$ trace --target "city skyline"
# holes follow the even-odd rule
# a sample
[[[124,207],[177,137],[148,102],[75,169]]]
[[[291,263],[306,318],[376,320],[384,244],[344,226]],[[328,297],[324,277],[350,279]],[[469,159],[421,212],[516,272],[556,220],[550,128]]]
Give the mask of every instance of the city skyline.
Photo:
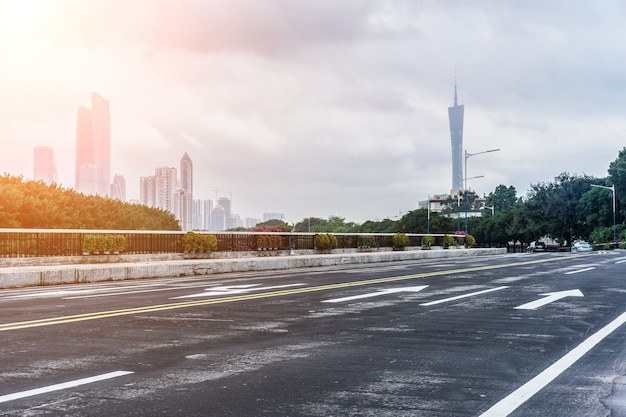
[[[215,189],[232,197],[233,205],[243,217],[282,211],[290,224],[304,218],[337,215],[354,222],[396,217],[417,207],[418,200],[450,190],[451,135],[447,110],[455,77],[458,81],[460,102],[467,105],[462,137],[469,150],[503,149],[491,157],[472,160],[472,172],[484,176],[470,184],[479,195],[493,191],[499,185],[514,186],[522,197],[533,184],[551,181],[562,172],[603,177],[623,146],[626,124],[621,113],[624,92],[623,69],[626,65],[623,19],[626,3],[611,0],[591,4],[580,0],[518,3],[481,0],[465,3],[433,0],[381,2],[278,2],[269,0],[151,1],[7,0],[0,2],[0,37],[3,47],[0,69],[0,139],[3,145],[0,166],[3,172],[30,177],[34,172],[33,148],[41,145],[53,148],[60,186],[75,188],[76,106],[91,108],[89,92],[96,91],[111,104],[111,172],[125,175],[127,200],[139,200],[139,177],[151,174],[156,166],[179,164],[171,159],[188,152],[194,161],[194,199],[214,199]]]

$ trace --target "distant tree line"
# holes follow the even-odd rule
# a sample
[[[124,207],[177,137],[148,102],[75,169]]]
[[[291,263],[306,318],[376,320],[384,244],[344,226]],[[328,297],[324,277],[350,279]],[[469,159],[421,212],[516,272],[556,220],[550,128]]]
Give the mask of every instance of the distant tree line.
[[[601,178],[584,175],[561,173],[552,182],[532,184],[527,196],[519,197],[514,186],[500,185],[486,197],[485,206],[495,208],[483,211],[480,217],[467,218],[468,231],[476,240],[478,244],[495,245],[506,245],[513,241],[526,244],[544,237],[548,237],[562,244],[568,244],[577,239],[589,240],[595,243],[613,242],[613,220],[612,191],[591,185],[598,185],[606,187],[615,186],[616,198],[616,233],[618,240],[626,240],[626,147],[619,152],[618,157],[608,166],[608,176]],[[322,233],[394,233],[399,232],[425,234],[429,231],[434,234],[449,233],[465,228],[464,210],[475,211],[480,209],[477,195],[469,191],[465,196],[461,195],[457,201],[455,197],[443,203],[442,213],[428,213],[428,209],[417,209],[404,214],[398,220],[386,219],[378,221],[369,220],[361,224],[352,223],[339,216],[331,216],[327,219],[314,217],[306,218],[290,226],[284,222],[272,221],[276,231],[286,231]],[[261,229],[266,224],[260,224]]]
[[[82,229],[119,230],[180,230],[179,223],[172,214],[163,210],[136,204],[131,204],[109,198],[79,193],[71,189],[65,189],[55,184],[48,185],[41,181],[24,180],[21,176],[12,176],[5,173],[0,179],[0,228]]]

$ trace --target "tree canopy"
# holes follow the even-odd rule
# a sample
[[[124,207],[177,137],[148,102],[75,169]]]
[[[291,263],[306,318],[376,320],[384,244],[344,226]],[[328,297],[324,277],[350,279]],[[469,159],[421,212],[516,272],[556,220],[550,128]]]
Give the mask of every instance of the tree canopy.
[[[0,179],[0,228],[78,229],[127,230],[180,230],[179,223],[172,214],[163,210],[136,204],[131,204],[108,198],[78,193],[73,190],[62,188],[55,184],[48,185],[41,181],[24,180],[23,178],[4,174]]]

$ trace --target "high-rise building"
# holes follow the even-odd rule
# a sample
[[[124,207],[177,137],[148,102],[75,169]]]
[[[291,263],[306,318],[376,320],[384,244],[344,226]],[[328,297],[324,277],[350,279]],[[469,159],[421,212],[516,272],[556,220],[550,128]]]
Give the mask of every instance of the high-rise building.
[[[193,164],[191,159],[186,152],[181,159],[180,164],[180,188],[181,190],[178,210],[179,212],[178,218],[180,222],[183,231],[193,230]]]
[[[452,190],[463,190],[463,131],[464,105],[458,105],[457,90],[456,80],[455,79],[454,94],[454,106],[448,108],[451,139],[452,163]]]
[[[98,94],[94,92],[91,98],[91,109],[83,107],[78,107],[77,125],[75,180],[76,191],[87,194],[97,194],[103,196],[109,195],[110,191],[110,123],[109,102],[105,100]]]
[[[111,188],[110,195],[112,199],[118,199],[116,200],[126,201],[126,188],[125,177],[119,174],[115,174],[113,179],[113,183],[111,184]]]
[[[140,177],[140,204],[150,207],[156,207],[156,176],[148,176],[144,177]]]
[[[155,207],[171,212],[174,215],[176,211],[174,203],[174,195],[176,190],[177,180],[177,170],[173,167],[160,167],[155,169],[156,193]]]
[[[181,159],[180,166],[180,187],[185,190],[193,194],[193,164],[191,159],[186,152]]]
[[[53,148],[43,147],[34,147],[34,179],[44,181],[47,185],[57,181],[56,169],[53,158]]]

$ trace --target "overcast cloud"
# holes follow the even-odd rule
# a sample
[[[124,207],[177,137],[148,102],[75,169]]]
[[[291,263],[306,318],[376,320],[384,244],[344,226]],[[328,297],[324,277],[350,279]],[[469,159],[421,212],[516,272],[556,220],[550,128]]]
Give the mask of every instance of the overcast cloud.
[[[32,178],[34,146],[53,147],[61,185],[73,188],[76,117],[77,106],[89,106],[92,90],[110,101],[112,124],[112,171],[126,176],[128,199],[138,199],[139,176],[153,175],[157,166],[178,166],[185,151],[194,162],[194,199],[233,197],[233,211],[244,217],[261,217],[264,212],[283,212],[290,223],[312,216],[338,215],[355,222],[395,216],[416,208],[418,200],[450,191],[452,180],[447,107],[452,105],[456,76],[459,102],[465,105],[464,148],[471,154],[498,147],[502,151],[469,158],[468,177],[485,175],[467,182],[479,194],[492,192],[498,185],[514,186],[522,196],[533,183],[550,181],[561,172],[605,177],[608,166],[626,144],[626,42],[626,3],[619,1],[463,1],[199,0],[60,0],[56,1],[0,0],[0,171]]]

